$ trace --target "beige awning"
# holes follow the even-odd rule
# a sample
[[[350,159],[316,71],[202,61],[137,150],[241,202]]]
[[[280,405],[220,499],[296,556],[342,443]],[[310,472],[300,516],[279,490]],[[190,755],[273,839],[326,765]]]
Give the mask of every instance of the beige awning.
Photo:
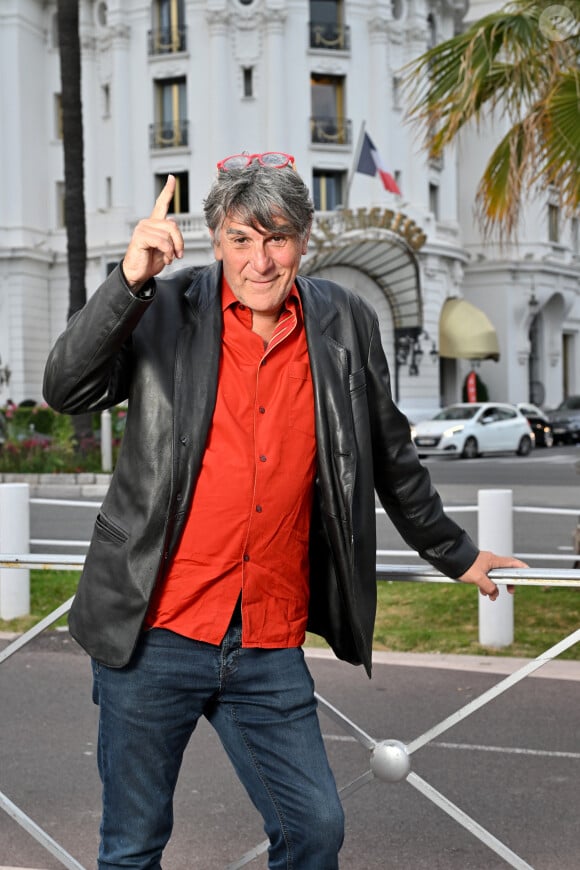
[[[494,326],[483,311],[464,299],[456,298],[449,298],[445,302],[441,312],[439,324],[439,354],[442,357],[478,360],[491,359],[498,361],[500,357],[498,340]]]

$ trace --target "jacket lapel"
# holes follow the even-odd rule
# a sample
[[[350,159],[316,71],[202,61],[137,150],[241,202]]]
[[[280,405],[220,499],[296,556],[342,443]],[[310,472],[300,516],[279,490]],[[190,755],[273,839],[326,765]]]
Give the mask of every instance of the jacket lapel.
[[[340,338],[337,321],[339,314],[338,308],[327,293],[322,294],[314,282],[301,277],[297,282],[303,307],[314,393],[319,485],[324,503],[332,505],[345,520],[350,516],[352,485],[354,481],[356,455],[349,381],[351,363],[349,350]],[[336,505],[336,494],[341,492],[340,505]]]

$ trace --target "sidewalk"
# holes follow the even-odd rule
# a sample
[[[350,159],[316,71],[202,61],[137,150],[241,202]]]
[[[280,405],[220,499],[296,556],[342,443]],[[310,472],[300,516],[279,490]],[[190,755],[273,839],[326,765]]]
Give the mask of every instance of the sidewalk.
[[[90,498],[101,499],[105,496],[110,483],[111,475],[104,473],[90,473],[86,472],[75,474],[32,474],[0,473],[0,483],[26,483],[30,486],[30,498],[56,498],[63,499]]]
[[[510,675],[529,663],[531,659],[512,657],[463,655],[431,653],[414,653],[373,651],[373,663],[400,666],[459,671],[485,674]],[[561,680],[580,681],[580,661],[556,659],[547,662],[529,676]],[[306,658],[335,660],[335,656],[330,650],[319,648],[307,648],[305,652]]]

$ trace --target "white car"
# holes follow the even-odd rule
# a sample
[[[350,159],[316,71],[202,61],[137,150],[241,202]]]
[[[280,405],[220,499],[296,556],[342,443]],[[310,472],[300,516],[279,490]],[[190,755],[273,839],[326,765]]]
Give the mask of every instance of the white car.
[[[457,403],[442,409],[433,419],[416,423],[411,429],[413,440],[420,457],[441,455],[474,458],[486,453],[513,452],[521,456],[527,456],[535,445],[535,436],[526,418],[512,404],[487,402],[485,403]]]

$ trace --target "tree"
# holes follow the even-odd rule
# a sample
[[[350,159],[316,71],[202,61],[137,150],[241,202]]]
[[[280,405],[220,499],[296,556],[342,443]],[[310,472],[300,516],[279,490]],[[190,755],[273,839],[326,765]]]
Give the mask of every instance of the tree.
[[[86,299],[86,265],[87,257],[84,188],[84,151],[81,82],[81,51],[79,31],[79,0],[58,0],[57,5],[61,87],[62,124],[64,157],[64,213],[67,242],[67,256],[69,280],[69,299],[67,319],[84,306]],[[77,445],[82,446],[84,439],[92,435],[92,416],[83,414],[73,417]]]
[[[515,0],[507,6],[475,22],[463,32],[431,48],[405,68],[405,87],[410,99],[409,119],[423,133],[425,149],[436,158],[467,123],[490,117],[507,118],[510,126],[490,157],[479,185],[476,198],[479,218],[487,235],[495,228],[508,237],[515,235],[525,192],[535,184],[539,190],[555,189],[564,212],[568,217],[580,208],[580,0],[558,0],[557,4],[548,0]]]

